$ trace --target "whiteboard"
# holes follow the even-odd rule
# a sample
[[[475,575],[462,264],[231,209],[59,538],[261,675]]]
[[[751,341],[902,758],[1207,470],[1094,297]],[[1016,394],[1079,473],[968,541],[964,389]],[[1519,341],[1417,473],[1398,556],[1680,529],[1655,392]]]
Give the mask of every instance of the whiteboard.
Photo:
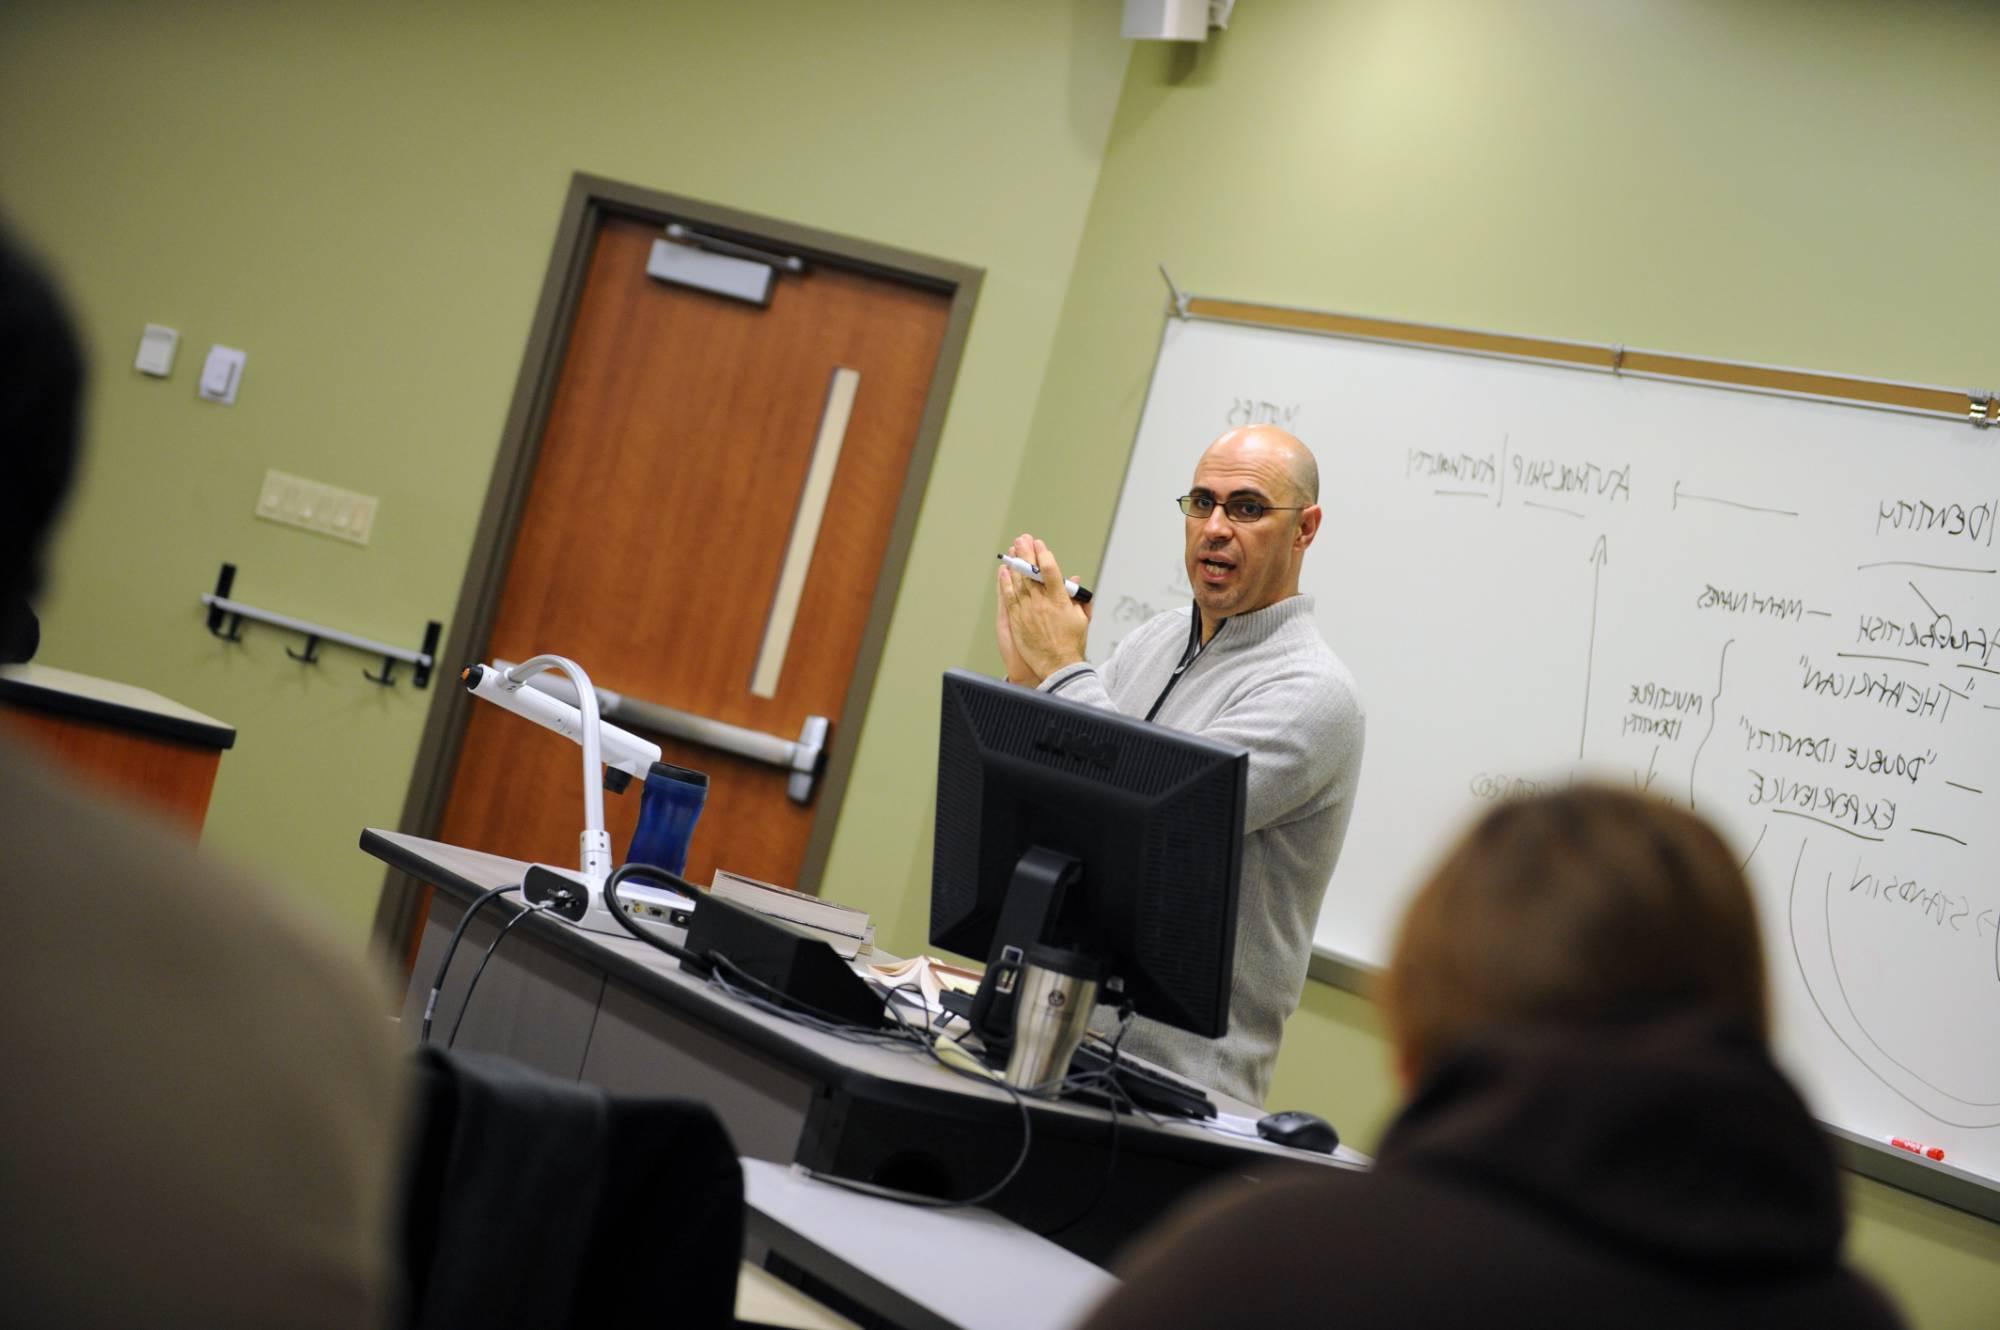
[[[2000,1179],[2000,440],[2000,431],[1903,413],[1457,353],[1220,323],[1169,319],[1099,576],[1089,655],[1101,661],[1137,623],[1190,600],[1174,497],[1185,490],[1199,452],[1227,426],[1274,420],[1305,438],[1320,460],[1324,521],[1303,573],[1322,635],[1356,675],[1367,716],[1367,746],[1353,818],[1316,932],[1317,949],[1376,966],[1384,962],[1400,904],[1452,837],[1492,798],[1590,777],[1643,788],[1710,817],[1749,865],[1766,939],[1778,1053],[1821,1119],[1880,1142],[1897,1135],[1944,1147],[1947,1165]]]

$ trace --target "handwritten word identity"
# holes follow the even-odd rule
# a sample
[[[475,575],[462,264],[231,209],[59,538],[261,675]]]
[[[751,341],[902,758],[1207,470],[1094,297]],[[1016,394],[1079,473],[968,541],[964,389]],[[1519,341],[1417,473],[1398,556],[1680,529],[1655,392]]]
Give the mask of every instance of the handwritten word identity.
[[[1745,732],[1745,749],[1753,753],[1768,753],[1811,761],[1823,765],[1829,765],[1838,760],[1841,753],[1841,745],[1831,736],[1795,734],[1785,730],[1761,728],[1745,716],[1738,721]]]
[[[1974,545],[1993,546],[1997,502],[1990,500],[1968,505],[1958,502],[1934,503],[1922,500],[1879,500],[1875,531],[1879,536],[1886,524],[1892,531],[1918,533],[1937,532],[1953,537],[1964,537]]]

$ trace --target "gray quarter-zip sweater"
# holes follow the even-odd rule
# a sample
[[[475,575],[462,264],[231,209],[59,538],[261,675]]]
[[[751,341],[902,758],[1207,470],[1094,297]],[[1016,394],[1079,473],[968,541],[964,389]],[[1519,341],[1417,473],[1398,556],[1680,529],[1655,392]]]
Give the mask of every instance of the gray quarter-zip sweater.
[[[1040,689],[1078,702],[1134,715],[1248,750],[1250,757],[1236,945],[1228,1031],[1220,1040],[1207,1038],[1137,1018],[1123,1046],[1201,1083],[1261,1106],[1268,1090],[1285,1020],[1297,1007],[1305,983],[1315,922],[1347,829],[1361,766],[1365,720],[1352,676],[1322,639],[1313,621],[1311,597],[1297,596],[1222,622],[1206,645],[1198,644],[1193,607],[1159,614],[1128,635],[1101,667],[1080,662],[1045,678]]]

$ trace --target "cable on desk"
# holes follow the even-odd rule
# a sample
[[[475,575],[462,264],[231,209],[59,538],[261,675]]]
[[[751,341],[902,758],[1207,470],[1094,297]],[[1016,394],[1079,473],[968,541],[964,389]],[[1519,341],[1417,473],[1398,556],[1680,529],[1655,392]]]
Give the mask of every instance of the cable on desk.
[[[673,957],[707,975],[713,983],[716,970],[730,970],[741,980],[763,990],[779,1002],[789,1002],[817,1021],[830,1025],[845,1025],[838,1018],[788,996],[737,966],[721,953],[702,955],[640,927],[624,910],[618,887],[625,880],[636,877],[686,893],[699,902],[701,890],[677,875],[656,866],[639,862],[630,862],[618,868],[606,880],[601,890],[603,904],[625,931],[638,940]]]
[[[481,892],[462,914],[451,935],[429,991],[421,1023],[420,1044],[428,1042],[435,1011],[448,970],[456,950],[473,917],[489,902],[505,892],[520,890],[520,883],[503,885]]]
[[[818,1028],[846,1027],[847,1022],[793,998],[740,968],[719,952],[701,955],[639,926],[625,911],[617,888],[624,881],[635,876],[686,893],[699,902],[701,890],[677,875],[648,863],[632,862],[621,866],[608,877],[602,888],[602,902],[625,931],[638,940],[673,957],[707,975],[712,984],[719,970],[729,970],[739,979],[772,995],[766,1004],[787,1017],[797,1015],[779,1005],[788,1002]],[[749,994],[737,993],[741,997],[750,1000]],[[720,986],[729,989],[726,979]]]
[[[629,862],[612,871],[601,889],[603,903],[620,925],[635,938],[688,964],[702,966],[706,963],[691,951],[643,929],[627,915],[617,889],[622,882],[633,877],[651,880],[656,884],[686,893],[693,900],[700,901],[701,890],[677,875],[654,865],[638,862]]]
[[[774,1014],[843,1038],[892,1042],[913,1041],[929,1045],[928,1010],[925,1031],[920,1034],[906,1023],[885,998],[885,1011],[900,1028],[898,1032],[886,1033],[865,1029],[783,992],[732,962],[726,955],[716,952],[703,956],[642,928],[625,913],[617,888],[627,878],[640,877],[685,893],[698,902],[703,891],[677,875],[653,865],[635,862],[621,866],[608,877],[602,889],[603,903],[623,928],[635,938],[706,973],[710,982],[742,1000],[760,1006]],[[734,987],[723,972],[767,995],[761,999]]]
[[[1072,1217],[1051,1228],[1039,1231],[1046,1239],[1066,1232],[1088,1217],[1104,1199],[1114,1175],[1120,1140],[1120,1119],[1123,1111],[1140,1112],[1139,1107],[1114,1076],[1120,1047],[1135,1014],[1133,1005],[1128,998],[1119,1010],[1119,1023],[1112,1039],[1105,1071],[1064,1078],[1061,1089],[1064,1093],[1092,1087],[1101,1081],[1107,1099],[1110,1133],[1106,1164],[1098,1185],[1089,1201]]]
[[[677,875],[653,865],[635,862],[623,865],[608,877],[601,891],[604,905],[631,936],[705,973],[709,983],[738,998],[769,1013],[836,1036],[860,1042],[925,1042],[925,1037],[899,1021],[900,1030],[889,1032],[857,1026],[786,994],[738,966],[722,953],[714,952],[704,956],[641,927],[625,913],[617,888],[623,881],[636,876],[685,893],[699,901],[703,891]],[[728,975],[769,995],[762,998],[732,985]]]
[[[890,1031],[856,1025],[794,998],[741,969],[720,952],[702,956],[644,930],[625,914],[616,887],[629,877],[649,878],[659,884],[698,895],[699,890],[674,874],[650,865],[629,862],[610,875],[603,887],[603,903],[629,934],[655,948],[708,972],[708,981],[726,993],[765,1013],[853,1042],[910,1046],[926,1054],[950,1073],[1004,1089],[1022,1116],[1022,1146],[1005,1175],[995,1184],[971,1197],[957,1200],[922,1196],[804,1169],[809,1176],[846,1189],[931,1208],[957,1208],[983,1205],[1011,1184],[1023,1168],[1032,1146],[1032,1119],[1023,1095],[1002,1079],[961,1069],[939,1055],[926,1004],[924,1031],[917,1031],[894,1006],[892,988],[884,997],[884,1011],[897,1027]],[[749,992],[740,983],[762,990],[768,997]]]
[[[602,888],[603,903],[622,927],[637,940],[708,973],[708,982],[755,1009],[851,1042],[906,1046],[923,1053],[949,1073],[1004,1090],[1022,1117],[1022,1144],[1007,1172],[995,1184],[970,1197],[959,1199],[929,1197],[799,1167],[801,1172],[823,1182],[857,1192],[928,1208],[964,1208],[980,1206],[1002,1193],[1018,1176],[1032,1150],[1032,1118],[1022,1091],[984,1069],[973,1072],[942,1057],[936,1045],[944,1035],[932,1025],[928,1002],[924,1003],[925,1027],[919,1031],[894,1004],[894,995],[909,986],[901,983],[884,992],[884,1013],[896,1024],[893,1030],[859,1026],[784,994],[716,952],[704,957],[640,927],[624,911],[617,887],[635,876],[699,897],[700,889],[664,869],[641,863],[629,863],[612,872]],[[1157,1122],[1131,1101],[1110,1070],[1065,1079],[1059,1092],[1103,1084],[1110,1106],[1112,1137],[1104,1176],[1090,1202],[1076,1216],[1044,1234],[1060,1233],[1080,1222],[1101,1202],[1116,1166],[1120,1104]],[[421,1039],[428,1041],[434,1012],[450,962],[472,916],[488,902],[520,884],[507,884],[481,893],[468,908],[454,930],[427,1000]],[[529,915],[549,908],[545,903],[530,903],[505,924],[481,957],[449,1034],[446,1047],[453,1046],[474,990],[505,934]],[[1131,1019],[1126,1010],[1110,1047],[1113,1066]],[[771,995],[767,998],[736,986],[744,982]]]
[[[927,1043],[934,1043],[940,1030],[933,1027],[931,1009],[920,983],[914,980],[906,980],[892,986],[885,986],[883,992],[883,1005],[885,1014],[898,1025],[914,1030],[909,1024],[906,1015],[896,1008],[894,1000],[897,994],[914,990],[916,1002],[922,1007],[924,1015],[924,1027],[921,1033]]]
[[[447,1049],[452,1048],[476,987],[484,971],[504,937],[518,924],[531,915],[541,913],[551,907],[545,902],[531,902],[505,924],[493,941],[486,949],[471,979],[447,1040]]]
[[[993,1185],[971,1197],[960,1199],[936,1198],[901,1192],[852,1179],[841,1178],[806,1170],[810,1175],[837,1186],[910,1204],[932,1208],[964,1208],[982,1205],[997,1196],[1013,1182],[1025,1165],[1032,1148],[1032,1119],[1025,1095],[1004,1079],[982,1068],[978,1071],[967,1070],[940,1055],[936,1046],[938,1036],[932,1035],[925,1041],[924,1050],[931,1059],[951,1074],[1001,1089],[1008,1095],[1021,1117],[1022,1131],[1021,1146],[1007,1172]]]
[[[708,958],[712,968],[708,978],[710,985],[753,1008],[787,1021],[851,1042],[885,1045],[905,1045],[920,1051],[926,1049],[924,1036],[905,1023],[894,1029],[858,1025],[781,994],[774,1000],[739,987],[727,976],[731,974],[769,992],[775,992],[770,985],[743,971],[725,956],[715,953]]]
[[[977,1207],[996,1197],[1012,1183],[1025,1164],[1032,1146],[1032,1121],[1025,1098],[1016,1088],[1001,1080],[988,1077],[978,1077],[938,1058],[939,1064],[954,1074],[995,1086],[1007,1092],[1021,1116],[1023,1137],[1021,1147],[1009,1169],[996,1183],[975,1195],[960,1199],[940,1198],[902,1191],[855,1179],[844,1178],[795,1164],[798,1171],[818,1181],[852,1191],[919,1207],[944,1209]]]
[[[1022,1144],[1006,1173],[996,1183],[973,1196],[960,1199],[930,1197],[829,1174],[795,1164],[800,1172],[821,1182],[881,1198],[929,1208],[962,1208],[983,1205],[1009,1186],[1023,1169],[1032,1147],[1032,1119],[1021,1091],[983,1069],[974,1073],[941,1057],[935,1045],[939,1037],[928,1030],[928,1010],[925,1031],[916,1030],[893,1006],[886,1008],[898,1027],[894,1032],[854,1025],[822,1013],[810,1016],[736,987],[723,973],[737,968],[718,955],[710,983],[755,1009],[852,1042],[907,1046],[926,1055],[951,1074],[999,1088],[1008,1094],[1022,1119]],[[738,971],[738,977],[755,979]]]

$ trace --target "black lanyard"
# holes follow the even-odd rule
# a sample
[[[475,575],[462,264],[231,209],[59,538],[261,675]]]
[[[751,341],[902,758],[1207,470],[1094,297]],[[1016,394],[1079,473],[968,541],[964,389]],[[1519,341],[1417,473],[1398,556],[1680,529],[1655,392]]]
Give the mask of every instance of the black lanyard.
[[[1189,639],[1182,656],[1162,691],[1145,716],[1146,722],[1154,720],[1178,681],[1202,651],[1200,610],[1197,604],[1191,610],[1191,621]],[[1221,631],[1221,624],[1216,631]]]

